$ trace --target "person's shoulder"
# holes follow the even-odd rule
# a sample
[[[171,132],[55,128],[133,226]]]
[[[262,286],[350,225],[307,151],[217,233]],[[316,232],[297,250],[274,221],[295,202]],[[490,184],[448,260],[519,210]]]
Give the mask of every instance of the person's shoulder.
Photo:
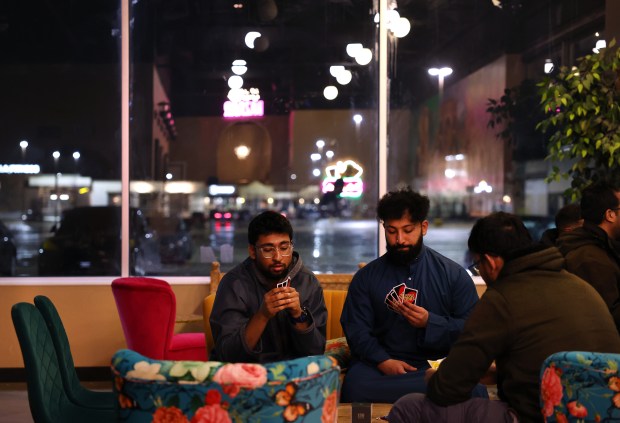
[[[463,267],[455,261],[448,257],[429,247],[425,246],[424,249],[424,257],[431,263],[446,270],[447,271],[460,273],[465,271]]]
[[[251,272],[249,268],[247,260],[237,265],[233,268],[224,274],[220,282],[220,285],[225,285],[231,287],[238,284],[242,284],[247,280],[251,279]]]
[[[303,281],[311,280],[317,282],[318,284],[318,280],[314,272],[310,269],[304,265],[302,265],[299,269],[299,271],[294,275],[293,279],[297,278]]]

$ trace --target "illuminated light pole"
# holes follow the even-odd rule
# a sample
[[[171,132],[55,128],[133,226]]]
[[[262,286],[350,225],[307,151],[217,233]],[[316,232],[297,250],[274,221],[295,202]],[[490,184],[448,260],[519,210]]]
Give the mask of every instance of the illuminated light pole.
[[[54,193],[55,209],[55,222],[57,223],[59,221],[60,209],[59,211],[60,201],[58,192],[59,186],[58,188],[59,180],[58,163],[60,156],[60,152],[57,150],[52,153],[54,161],[55,183]]]
[[[73,152],[72,156],[74,160],[75,168],[75,179],[74,188],[75,190],[73,204],[74,202],[74,206],[77,206],[78,197],[79,193],[79,160],[81,156],[80,152],[78,151],[74,151],[76,152]]]
[[[453,72],[452,68],[448,67],[443,67],[441,68],[432,68],[428,69],[429,75],[438,77],[439,97],[442,98],[443,94],[444,78],[452,74]]]
[[[22,162],[25,163],[26,150],[29,144],[27,140],[23,140],[19,143],[21,150],[22,158]]]

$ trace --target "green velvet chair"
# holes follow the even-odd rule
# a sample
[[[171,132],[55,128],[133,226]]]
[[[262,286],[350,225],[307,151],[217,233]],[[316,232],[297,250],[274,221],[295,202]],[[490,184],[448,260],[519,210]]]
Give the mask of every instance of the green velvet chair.
[[[11,310],[11,315],[21,349],[26,372],[29,405],[33,419],[35,423],[83,422],[94,423],[107,423],[116,421],[116,414],[114,410],[106,410],[83,407],[75,404],[70,400],[65,391],[60,373],[59,362],[48,328],[41,314],[33,304],[25,303],[16,303]]]
[[[59,359],[59,368],[65,390],[70,401],[78,405],[90,408],[114,410],[115,400],[115,396],[112,390],[112,383],[110,380],[110,391],[93,391],[86,388],[81,384],[76,372],[68,338],[58,311],[52,302],[48,297],[39,295],[34,298],[34,303],[46,322],[57,355]]]

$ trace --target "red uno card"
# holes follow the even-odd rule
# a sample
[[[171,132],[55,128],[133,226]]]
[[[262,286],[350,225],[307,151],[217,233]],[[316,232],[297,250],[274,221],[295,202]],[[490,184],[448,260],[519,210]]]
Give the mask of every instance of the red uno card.
[[[405,284],[406,283],[401,283],[393,288],[393,289],[398,297],[401,304],[403,302],[405,290],[407,288]]]
[[[405,287],[403,297],[403,302],[407,302],[412,304],[416,304],[417,297],[418,291],[415,289],[407,287]]]

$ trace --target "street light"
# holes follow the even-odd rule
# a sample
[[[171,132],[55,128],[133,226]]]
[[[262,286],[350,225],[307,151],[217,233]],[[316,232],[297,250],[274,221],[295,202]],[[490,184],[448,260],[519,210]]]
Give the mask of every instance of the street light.
[[[448,67],[444,67],[440,68],[432,68],[428,69],[428,71],[429,75],[438,77],[439,93],[439,94],[440,99],[443,95],[444,78],[447,76],[451,75],[453,72],[452,68]]]
[[[76,174],[80,175],[79,174],[78,165],[79,160],[81,156],[82,155],[78,152],[80,151],[75,151],[72,156],[73,156],[75,162],[75,166]]]
[[[27,140],[21,140],[19,144],[21,149],[22,157],[22,162],[24,162],[25,164],[25,160],[26,150],[29,144]]]
[[[55,183],[54,195],[55,203],[55,222],[57,223],[59,219],[60,211],[59,209],[60,203],[58,192],[59,186],[58,188],[59,178],[58,167],[58,163],[60,156],[60,152],[57,150],[52,153],[54,161]]]

